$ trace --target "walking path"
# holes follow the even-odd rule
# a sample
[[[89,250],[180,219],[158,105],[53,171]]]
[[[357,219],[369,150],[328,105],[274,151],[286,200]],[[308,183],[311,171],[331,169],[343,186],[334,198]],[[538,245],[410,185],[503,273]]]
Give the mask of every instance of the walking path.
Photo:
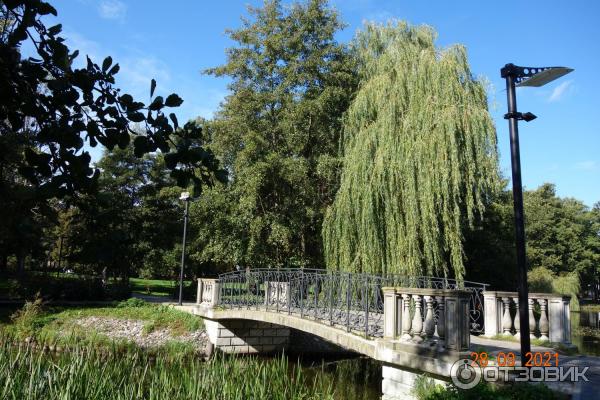
[[[590,367],[585,374],[588,380],[576,383],[565,382],[553,384],[544,381],[544,383],[551,388],[556,389],[560,387],[561,391],[571,393],[572,395],[572,400],[588,400],[600,398],[600,357],[581,355],[564,355],[559,353],[559,367],[569,367],[576,366],[581,370],[585,367]],[[471,336],[471,349],[478,352],[485,351],[495,356],[500,352],[505,352],[509,351],[514,353],[519,360],[520,356],[520,343],[518,342],[488,339],[476,336]],[[556,350],[547,347],[537,346],[531,346],[531,352],[556,352]]]

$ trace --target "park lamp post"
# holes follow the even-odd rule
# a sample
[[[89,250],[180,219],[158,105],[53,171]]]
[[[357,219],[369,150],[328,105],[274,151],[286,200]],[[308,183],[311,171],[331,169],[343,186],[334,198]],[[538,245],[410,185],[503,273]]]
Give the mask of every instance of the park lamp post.
[[[520,327],[521,360],[523,367],[526,363],[526,355],[530,350],[530,335],[528,305],[528,292],[526,260],[523,201],[519,145],[518,128],[518,120],[529,122],[537,117],[530,112],[523,113],[517,112],[516,95],[516,87],[522,87],[526,86],[539,87],[571,72],[573,69],[562,67],[522,67],[507,63],[501,70],[501,77],[506,79],[508,111],[504,116],[509,122],[513,193],[517,266],[518,304]]]
[[[184,220],[183,235],[182,251],[180,271],[179,282],[179,299],[178,304],[182,306],[183,284],[183,280],[185,261],[186,236],[187,229],[188,211],[190,197],[190,192],[182,192],[179,199],[185,202]]]

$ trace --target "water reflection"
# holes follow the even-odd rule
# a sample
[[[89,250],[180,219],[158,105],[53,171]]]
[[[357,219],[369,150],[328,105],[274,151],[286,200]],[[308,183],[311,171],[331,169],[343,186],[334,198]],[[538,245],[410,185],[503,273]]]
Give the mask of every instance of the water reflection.
[[[579,326],[591,327],[594,328],[599,329],[600,327],[600,312],[595,312],[583,311],[579,313],[580,317],[580,321]]]
[[[572,343],[577,346],[581,354],[600,356],[600,313],[596,312],[580,311],[582,312],[571,312]]]
[[[381,363],[365,357],[356,357],[358,358],[335,360],[302,360],[303,372],[310,378],[318,374],[335,390],[335,400],[379,400],[381,397]]]

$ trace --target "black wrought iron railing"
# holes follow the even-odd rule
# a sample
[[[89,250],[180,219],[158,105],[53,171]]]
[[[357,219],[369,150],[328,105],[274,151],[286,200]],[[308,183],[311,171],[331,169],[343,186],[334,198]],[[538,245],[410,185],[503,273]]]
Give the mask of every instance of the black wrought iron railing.
[[[471,292],[470,309],[471,333],[481,333],[484,327],[483,320],[483,292],[487,284],[434,277],[410,277],[399,275],[378,275],[332,271],[317,269],[255,269],[230,272],[219,275],[219,307],[230,309],[234,308],[259,309],[296,315],[316,320],[363,334],[368,337],[381,337],[383,333],[383,287],[427,288],[438,289],[463,289]]]

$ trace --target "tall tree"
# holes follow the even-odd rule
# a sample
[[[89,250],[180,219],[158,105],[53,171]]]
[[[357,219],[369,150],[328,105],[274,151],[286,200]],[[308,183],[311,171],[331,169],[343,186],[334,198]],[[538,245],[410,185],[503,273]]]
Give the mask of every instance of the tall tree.
[[[487,108],[487,99],[484,85],[472,77],[464,47],[457,45],[442,50],[435,46],[436,33],[427,26],[414,27],[402,22],[385,25],[368,24],[353,43],[360,63],[361,86],[345,118],[344,161],[340,188],[324,222],[323,234],[327,264],[330,268],[367,272],[463,276],[463,227],[473,222],[477,215],[483,211],[487,194],[495,187],[498,176],[495,128]]]
[[[596,275],[600,264],[600,238],[599,234],[600,222],[595,211],[588,208],[582,202],[572,198],[563,198],[557,197],[554,184],[545,183],[535,190],[525,192],[524,203],[527,246],[527,260],[530,268],[544,267],[558,274],[576,271],[584,278],[590,278]]]
[[[222,192],[208,194],[206,198],[227,199],[230,216],[223,216],[224,208],[199,206],[193,208],[192,221],[218,221],[214,228],[200,237],[196,246],[198,259],[210,261],[214,255],[211,249],[225,249],[235,245],[237,249],[228,252],[227,264],[277,267],[285,265],[323,265],[320,229],[324,207],[331,202],[335,189],[338,148],[342,114],[348,105],[356,84],[353,62],[346,48],[335,41],[334,35],[342,26],[335,11],[329,8],[324,0],[312,0],[284,8],[279,0],[265,1],[263,8],[249,8],[252,19],[244,19],[241,29],[227,31],[237,45],[227,50],[227,64],[207,71],[212,75],[231,77],[230,93],[213,121],[209,125],[214,139],[212,147],[222,158],[232,177],[231,185]]]

